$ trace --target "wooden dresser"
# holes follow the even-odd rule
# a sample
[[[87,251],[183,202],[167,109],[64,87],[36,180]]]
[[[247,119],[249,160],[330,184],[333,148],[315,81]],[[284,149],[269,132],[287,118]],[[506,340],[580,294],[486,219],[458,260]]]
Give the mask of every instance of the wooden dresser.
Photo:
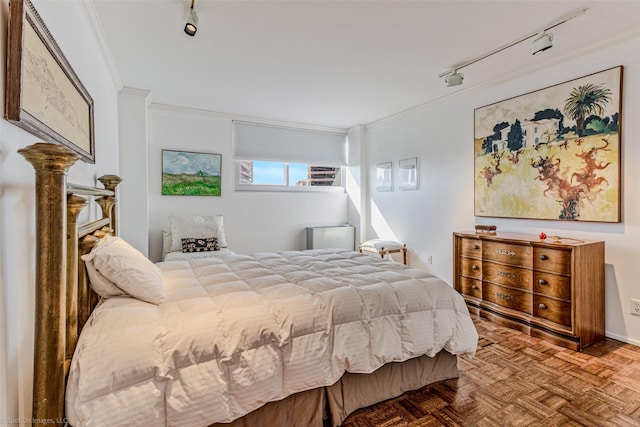
[[[540,241],[536,236],[512,233],[478,234],[474,232],[455,232],[454,237],[454,288],[462,294],[471,312],[493,321],[519,330],[526,333],[578,351],[604,338],[604,242],[549,238]]]

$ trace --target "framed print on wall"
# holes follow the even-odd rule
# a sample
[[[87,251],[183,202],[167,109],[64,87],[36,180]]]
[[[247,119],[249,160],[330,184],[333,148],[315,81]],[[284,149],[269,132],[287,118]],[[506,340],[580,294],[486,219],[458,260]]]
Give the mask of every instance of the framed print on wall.
[[[621,222],[621,175],[620,168],[622,85],[623,66],[619,66],[479,108],[474,111],[474,191],[476,216],[602,222]]]
[[[212,153],[203,153],[180,151],[166,150],[162,150],[162,195],[214,196],[221,196],[221,155]]]
[[[412,158],[404,159],[399,161],[399,190],[417,190],[418,188],[419,177],[418,172],[418,160],[416,156]]]
[[[376,164],[376,190],[382,192],[393,191],[393,162],[384,162]]]
[[[91,163],[95,163],[94,144],[94,115],[93,100],[70,65],[34,7],[29,0],[12,0],[10,4],[8,40],[7,47],[7,65],[5,107],[5,115],[6,119],[48,142],[56,142],[64,145],[76,152],[83,160]]]

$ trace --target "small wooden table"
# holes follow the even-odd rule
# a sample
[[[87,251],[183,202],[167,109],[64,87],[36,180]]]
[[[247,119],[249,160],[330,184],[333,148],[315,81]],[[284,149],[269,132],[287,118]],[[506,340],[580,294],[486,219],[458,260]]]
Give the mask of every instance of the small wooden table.
[[[359,249],[360,253],[367,252],[371,252],[380,255],[382,259],[386,254],[397,253],[402,252],[403,256],[403,261],[404,265],[407,265],[407,251],[406,244],[401,243],[396,241],[392,241],[379,239],[373,239],[359,244]]]

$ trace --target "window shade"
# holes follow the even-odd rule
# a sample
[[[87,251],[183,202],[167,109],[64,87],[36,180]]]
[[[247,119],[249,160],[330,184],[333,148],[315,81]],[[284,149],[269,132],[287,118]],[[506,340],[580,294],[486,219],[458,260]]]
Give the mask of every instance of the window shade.
[[[280,161],[292,163],[302,163],[326,166],[346,166],[346,134],[281,127],[234,121],[233,126],[233,159],[238,160],[251,160]]]

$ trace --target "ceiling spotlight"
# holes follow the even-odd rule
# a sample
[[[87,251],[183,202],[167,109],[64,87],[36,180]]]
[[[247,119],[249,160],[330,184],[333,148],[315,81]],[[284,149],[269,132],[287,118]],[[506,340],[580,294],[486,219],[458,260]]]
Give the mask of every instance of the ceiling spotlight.
[[[445,82],[447,87],[461,85],[463,81],[464,75],[460,73],[457,73],[457,70],[454,70],[453,72],[445,77]]]
[[[187,20],[184,28],[184,32],[188,35],[194,37],[197,31],[198,17],[196,12],[194,8],[194,4],[195,0],[191,0],[191,6],[188,11]]]
[[[511,42],[472,59],[454,64],[448,69],[439,74],[440,78],[445,77],[446,87],[461,85],[464,76],[457,72],[470,65],[480,61],[505,50],[520,43],[535,37],[530,46],[532,55],[542,52],[552,47],[552,43],[553,37],[551,33],[547,33],[547,31],[575,18],[584,14],[589,9],[582,8],[568,14],[559,18],[545,26],[536,32],[530,33]]]
[[[552,40],[553,38],[551,33],[547,33],[546,31],[541,31],[538,35],[533,41],[530,46],[531,54],[535,55],[548,49],[552,47]]]

